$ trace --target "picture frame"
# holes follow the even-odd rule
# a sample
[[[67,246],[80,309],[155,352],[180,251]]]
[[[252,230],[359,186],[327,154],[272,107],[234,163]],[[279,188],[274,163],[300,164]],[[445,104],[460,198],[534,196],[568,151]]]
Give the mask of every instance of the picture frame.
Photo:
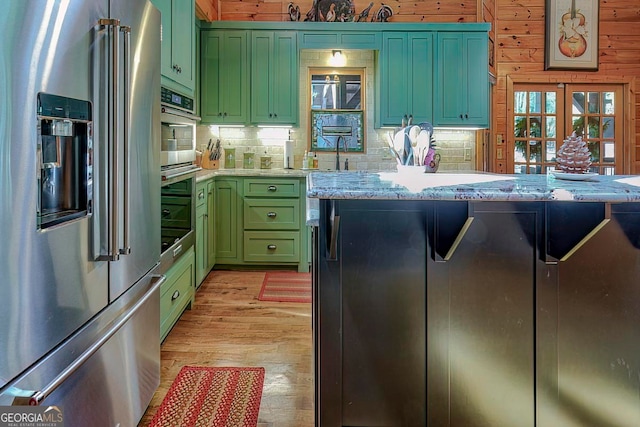
[[[599,37],[599,0],[546,0],[545,7],[545,70],[577,70],[598,71]]]

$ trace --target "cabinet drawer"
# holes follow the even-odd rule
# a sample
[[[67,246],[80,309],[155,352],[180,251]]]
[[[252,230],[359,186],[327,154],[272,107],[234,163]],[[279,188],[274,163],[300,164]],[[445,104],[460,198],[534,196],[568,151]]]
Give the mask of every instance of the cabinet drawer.
[[[206,182],[205,183],[201,183],[196,186],[196,199],[195,203],[196,207],[199,207],[205,205],[207,199]]]
[[[244,179],[244,196],[249,197],[279,197],[277,198],[287,197],[298,198],[300,181],[296,179],[269,179],[265,180],[253,179]]]
[[[299,230],[300,209],[298,200],[290,199],[286,200],[258,199],[245,199],[244,204],[244,230]]]
[[[161,191],[161,195],[187,195],[187,196],[191,194],[192,182],[194,180],[188,179],[182,181],[176,182],[162,186]]]
[[[167,273],[167,279],[161,288],[160,307],[160,325],[161,337],[164,338],[184,309],[192,301],[194,281],[194,252],[192,247],[177,263],[172,266]]]
[[[244,234],[244,261],[269,262],[277,263],[278,262],[299,262],[299,232],[279,232],[257,231],[246,231]]]
[[[162,196],[161,205],[161,221],[162,227],[177,228],[184,228],[188,229],[191,228],[191,199],[187,197],[166,196]]]

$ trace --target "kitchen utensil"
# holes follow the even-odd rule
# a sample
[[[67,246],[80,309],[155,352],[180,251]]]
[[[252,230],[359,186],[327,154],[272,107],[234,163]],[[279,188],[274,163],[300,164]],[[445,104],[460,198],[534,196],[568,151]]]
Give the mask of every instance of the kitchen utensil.
[[[393,138],[393,137],[392,133],[388,133],[387,136],[388,137],[387,144],[388,145],[390,150],[396,159],[396,160],[398,164],[402,164],[402,160],[401,160],[400,156],[394,147]]]

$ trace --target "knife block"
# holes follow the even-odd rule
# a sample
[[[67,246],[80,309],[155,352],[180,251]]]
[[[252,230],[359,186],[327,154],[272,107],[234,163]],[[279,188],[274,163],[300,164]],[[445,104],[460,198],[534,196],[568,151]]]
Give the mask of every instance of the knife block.
[[[202,155],[202,165],[201,167],[205,169],[219,169],[219,160],[209,160],[210,152],[211,151],[205,150]]]

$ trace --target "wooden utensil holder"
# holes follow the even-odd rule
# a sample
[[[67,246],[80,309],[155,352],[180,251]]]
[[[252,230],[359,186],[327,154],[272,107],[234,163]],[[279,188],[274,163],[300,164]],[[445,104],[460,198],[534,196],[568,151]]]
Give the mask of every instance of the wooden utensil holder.
[[[210,151],[206,150],[203,152],[202,159],[202,165],[201,167],[205,169],[219,169],[219,160],[210,160]]]

